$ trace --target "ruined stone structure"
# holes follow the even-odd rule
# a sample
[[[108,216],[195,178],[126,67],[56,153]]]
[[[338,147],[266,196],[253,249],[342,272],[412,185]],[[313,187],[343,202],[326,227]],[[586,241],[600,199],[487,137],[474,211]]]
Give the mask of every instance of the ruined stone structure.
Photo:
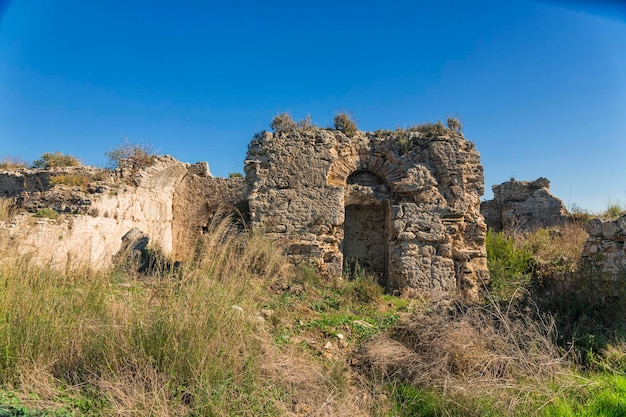
[[[586,226],[589,237],[586,241],[582,256],[583,260],[600,266],[602,273],[606,274],[606,277],[612,279],[626,279],[626,214],[615,220],[604,220],[596,218],[589,221]]]
[[[483,192],[483,168],[474,145],[460,134],[448,129],[439,132],[397,131],[358,132],[351,138],[338,131],[317,129],[305,130],[300,129],[282,133],[263,132],[251,142],[245,163],[251,226],[288,244],[288,253],[298,259],[315,263],[325,273],[336,276],[359,267],[378,275],[382,284],[392,291],[412,288],[422,293],[449,293],[458,290],[470,299],[476,298],[480,281],[488,279],[484,241],[486,226],[479,212],[480,197]]]
[[[468,299],[476,299],[478,286],[488,279],[484,241],[486,226],[479,211],[480,197],[483,192],[483,170],[478,152],[461,134],[442,125],[433,125],[428,128],[368,133],[358,132],[350,138],[338,130],[294,128],[287,132],[258,134],[251,142],[245,163],[246,178],[213,178],[206,163],[188,165],[167,156],[157,158],[147,167],[135,166],[131,159],[114,171],[84,167],[41,170],[24,169],[0,174],[0,195],[16,201],[22,212],[9,221],[0,222],[0,243],[16,255],[29,253],[36,260],[62,266],[82,263],[96,268],[109,265],[122,245],[122,239],[130,230],[147,235],[150,243],[179,260],[192,252],[195,243],[217,213],[224,210],[248,216],[251,227],[286,245],[289,255],[297,260],[312,263],[328,276],[341,276],[361,268],[378,276],[389,291],[403,291],[408,288],[423,294],[461,293]],[[32,217],[44,207],[66,215],[55,219]],[[64,186],[63,175],[73,178],[84,176],[86,184]]]
[[[22,213],[7,221],[0,222],[0,245],[11,248],[8,252],[17,255],[29,254],[36,261],[60,266],[81,264],[97,268],[108,266],[122,245],[122,237],[135,228],[149,236],[150,244],[177,258],[187,253],[210,220],[209,215],[223,207],[232,207],[245,196],[245,184],[242,179],[211,178],[207,163],[184,164],[168,156],[160,156],[148,167],[134,166],[131,160],[124,161],[121,167],[114,171],[86,167],[45,169],[41,170],[22,169],[9,172],[0,172],[0,197],[9,198],[17,204]],[[64,215],[57,218],[33,218],[42,209],[51,209]],[[84,179],[84,184],[67,186],[59,178]]]
[[[550,182],[545,178],[539,178],[534,181],[521,181],[511,180],[492,187],[494,198],[481,204],[480,210],[488,227],[494,231],[511,230],[521,231],[534,229],[540,227],[551,227],[561,225],[567,221],[568,213],[563,202],[552,194],[549,190]]]

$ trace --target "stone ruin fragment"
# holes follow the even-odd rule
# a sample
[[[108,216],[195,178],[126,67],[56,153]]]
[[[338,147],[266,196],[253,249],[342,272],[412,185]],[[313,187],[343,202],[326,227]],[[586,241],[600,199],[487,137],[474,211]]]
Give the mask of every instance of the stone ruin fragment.
[[[495,231],[524,231],[549,227],[562,226],[568,219],[568,213],[564,203],[549,191],[550,181],[545,178],[539,178],[534,181],[518,181],[514,179],[492,187],[494,198],[481,204],[480,210],[488,227]]]
[[[331,276],[340,276],[360,268],[378,276],[380,283],[390,291],[401,292],[409,290],[431,295],[460,292],[467,300],[477,299],[479,287],[488,280],[485,240],[486,226],[479,211],[480,197],[484,191],[483,168],[474,145],[455,130],[442,129],[358,132],[351,138],[337,130],[299,129],[277,133],[265,132],[256,136],[249,146],[245,166],[251,227],[287,244],[288,254],[297,260],[314,263],[321,271]]]

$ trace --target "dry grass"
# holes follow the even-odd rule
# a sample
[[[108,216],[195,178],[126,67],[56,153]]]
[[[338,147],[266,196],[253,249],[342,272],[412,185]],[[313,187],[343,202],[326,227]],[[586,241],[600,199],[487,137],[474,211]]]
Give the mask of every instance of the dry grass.
[[[15,203],[13,199],[4,197],[0,197],[0,221],[4,221],[11,220],[16,213],[17,213],[17,209]]]
[[[496,409],[509,410],[536,406],[537,397],[551,398],[555,392],[555,385],[562,384],[569,387],[569,381],[559,379],[566,371],[566,364],[555,343],[555,324],[551,317],[527,310],[523,311],[510,305],[504,310],[495,303],[485,306],[465,306],[458,304],[441,302],[428,312],[419,312],[403,322],[391,335],[375,338],[364,345],[359,356],[367,373],[383,381],[402,381],[418,387],[439,390],[452,398],[461,398],[465,401],[474,401],[480,398],[493,398]]]
[[[23,159],[16,157],[6,156],[0,159],[0,170],[12,171],[18,169],[27,168],[28,164]]]

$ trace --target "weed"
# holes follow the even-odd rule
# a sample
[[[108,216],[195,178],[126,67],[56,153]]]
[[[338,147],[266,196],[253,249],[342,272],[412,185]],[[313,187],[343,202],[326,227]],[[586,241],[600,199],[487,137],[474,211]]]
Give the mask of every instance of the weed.
[[[33,213],[33,217],[37,218],[41,218],[56,219],[60,217],[60,213],[53,209],[49,208],[43,208],[39,210],[34,214]]]
[[[71,174],[63,174],[55,175],[50,178],[50,183],[52,186],[57,185],[63,185],[73,187],[80,187],[86,189],[90,181],[90,177],[84,173],[75,173]]]

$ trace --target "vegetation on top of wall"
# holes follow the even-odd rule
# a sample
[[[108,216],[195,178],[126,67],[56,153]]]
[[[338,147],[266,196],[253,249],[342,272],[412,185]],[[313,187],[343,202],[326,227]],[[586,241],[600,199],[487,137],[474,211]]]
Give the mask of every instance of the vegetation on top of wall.
[[[144,143],[135,143],[131,142],[126,138],[123,143],[120,144],[110,151],[105,152],[105,155],[108,159],[107,167],[111,169],[117,168],[122,160],[131,160],[139,167],[146,167],[153,164],[157,153],[152,146]]]
[[[83,165],[77,157],[57,151],[52,153],[46,153],[42,154],[40,158],[36,160],[32,163],[33,168],[40,168],[67,167],[77,167]]]
[[[354,136],[357,132],[357,126],[355,122],[348,114],[344,113],[338,113],[334,118],[333,123],[336,130],[343,132],[346,136],[350,137]]]
[[[283,112],[273,118],[270,124],[270,128],[277,133],[284,133],[293,131],[297,128],[297,124],[289,113]]]
[[[229,178],[243,178],[243,174],[238,172],[230,172],[228,175]]]
[[[453,117],[448,117],[447,120],[447,128],[457,133],[461,133],[463,128],[462,122],[457,118]]]
[[[14,157],[9,155],[4,157],[0,158],[0,170],[9,170],[7,171],[23,168],[27,168],[28,164],[22,159],[18,157]]]

